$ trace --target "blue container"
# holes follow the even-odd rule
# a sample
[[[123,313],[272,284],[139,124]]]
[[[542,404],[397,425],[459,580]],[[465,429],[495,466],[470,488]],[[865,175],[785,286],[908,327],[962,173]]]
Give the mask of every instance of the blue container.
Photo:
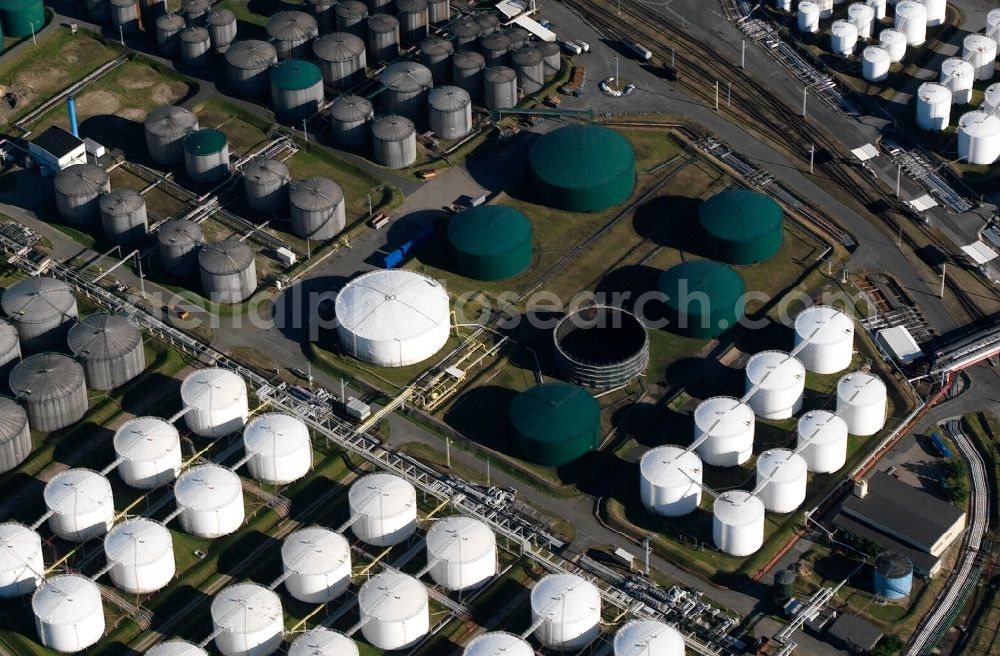
[[[879,554],[875,561],[874,572],[874,590],[877,595],[889,601],[904,599],[910,595],[912,587],[913,571],[912,561],[904,555],[894,551],[887,551]]]
[[[410,240],[402,244],[397,248],[387,254],[383,257],[383,264],[384,268],[389,269],[395,268],[399,266],[411,255],[415,248],[430,238],[437,231],[437,225],[432,223],[424,226],[418,234]]]

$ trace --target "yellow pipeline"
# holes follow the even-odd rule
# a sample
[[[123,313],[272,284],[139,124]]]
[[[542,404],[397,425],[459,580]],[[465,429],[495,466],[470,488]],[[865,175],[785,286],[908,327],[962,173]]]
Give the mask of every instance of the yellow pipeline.
[[[366,575],[371,568],[378,563],[391,551],[391,547],[387,548],[377,556],[371,562],[365,566],[354,575],[359,577]]]
[[[449,500],[444,500],[436,507],[432,510],[426,515],[425,519],[430,519],[446,506],[449,504]]]

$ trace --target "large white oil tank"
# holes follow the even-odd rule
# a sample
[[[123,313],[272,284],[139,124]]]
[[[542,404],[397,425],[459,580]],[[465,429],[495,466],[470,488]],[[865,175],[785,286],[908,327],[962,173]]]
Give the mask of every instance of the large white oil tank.
[[[214,627],[218,633],[214,640],[217,649],[225,656],[268,656],[276,652],[282,642],[284,633],[282,604],[277,594],[263,586],[253,583],[237,583],[224,589],[213,598],[210,610]]]
[[[650,450],[640,459],[640,495],[643,505],[650,511],[663,516],[680,516],[688,514],[697,509],[701,501],[703,469],[701,460],[695,452],[689,452],[679,446],[665,445]]]
[[[164,588],[172,579],[176,570],[171,533],[165,526],[151,519],[139,517],[129,519],[113,527],[104,540],[104,550],[107,561],[110,566],[109,576],[117,587],[131,594],[148,594]]]
[[[986,26],[985,33],[995,39],[1000,47],[1000,8],[999,8],[989,10],[986,17]]]
[[[467,590],[479,586],[493,578],[497,572],[497,549],[496,538],[492,530],[483,522],[469,517],[456,516],[434,521],[425,538],[427,559],[431,578],[445,589],[451,591]]]
[[[926,8],[926,24],[930,27],[941,25],[946,20],[946,9],[947,5],[946,0],[916,0]]]
[[[113,442],[116,455],[123,460],[117,467],[117,472],[124,482],[131,487],[142,489],[152,489],[174,481],[178,474],[183,460],[178,431],[173,425],[157,417],[138,417],[128,421],[119,428],[114,435]]]
[[[840,417],[826,410],[816,410],[807,413],[800,418],[797,428],[797,444],[796,449],[805,461],[808,471],[816,473],[833,473],[845,465],[848,442],[848,431],[846,422]]]
[[[33,592],[42,581],[45,569],[43,557],[41,538],[37,532],[23,525],[12,522],[0,523],[0,598],[13,598]]]
[[[942,63],[940,74],[940,83],[952,92],[952,104],[966,105],[972,101],[973,87],[975,80],[975,69],[971,63],[957,57],[946,58]]]
[[[833,8],[836,0],[815,0],[819,6],[820,14],[819,13],[821,19],[826,19],[831,17],[833,13]],[[835,4],[840,4],[844,1],[841,0]]]
[[[762,547],[764,536],[765,508],[760,499],[743,490],[729,490],[718,496],[713,507],[713,540],[716,546],[725,553],[735,556],[743,557],[753,554]]]
[[[991,84],[986,90],[985,89],[983,103],[981,110],[988,113],[995,113],[1000,111],[1000,83]]]
[[[409,538],[415,532],[417,516],[416,491],[410,483],[399,477],[388,473],[374,473],[365,476],[354,482],[349,491],[349,503],[353,532],[361,541],[374,546],[389,546],[397,544]]]
[[[281,553],[284,570],[289,576],[285,581],[285,587],[294,598],[310,604],[328,603],[346,592],[351,582],[352,564],[349,543],[343,536],[327,528],[312,526],[291,533],[282,544]]]
[[[885,383],[878,376],[863,372],[856,372],[845,375],[838,381],[836,412],[846,423],[850,434],[861,436],[869,436],[875,434],[884,427],[887,411],[887,391]]]
[[[820,8],[819,5],[811,0],[802,0],[798,5],[798,14],[797,23],[799,31],[807,33],[815,33],[819,31]]]
[[[968,34],[963,41],[962,58],[971,63],[975,70],[976,80],[985,81],[992,79],[995,71],[995,65],[997,57],[997,41],[982,34]]]
[[[859,30],[855,25],[845,20],[834,20],[831,26],[830,39],[830,46],[833,53],[845,56],[853,54],[856,45],[859,37]]]
[[[751,357],[746,366],[746,380],[745,387],[748,394],[755,389],[747,402],[757,416],[768,419],[785,419],[797,413],[802,405],[805,383],[805,369],[802,363],[796,358],[783,351],[771,350],[758,353]]]
[[[872,38],[872,30],[875,18],[875,12],[873,8],[864,3],[856,2],[849,5],[847,11],[848,21],[857,27],[858,34],[858,38],[867,40]]]
[[[794,326],[794,347],[804,345],[795,356],[809,372],[819,374],[832,374],[842,371],[850,365],[853,355],[854,325],[853,320],[844,312],[831,306],[817,305],[806,308],[796,318]]]
[[[389,269],[368,272],[347,283],[338,294],[335,303],[338,336],[346,354],[380,366],[404,366],[422,361],[432,356],[446,344],[450,329],[450,302],[442,285],[426,275],[406,270]]]
[[[792,0],[775,0],[775,7],[778,11],[787,12],[792,12]]]
[[[764,451],[758,458],[756,466],[756,485],[760,488],[758,495],[766,510],[779,513],[789,513],[798,508],[805,501],[808,474],[806,462],[802,456],[786,449],[775,448]]]
[[[865,4],[873,9],[875,20],[879,21],[883,20],[886,16],[887,3],[886,0],[865,0]]]
[[[729,467],[737,466],[749,460],[752,454],[755,424],[753,409],[731,396],[717,396],[702,401],[696,408],[694,415],[694,442],[706,435],[710,435],[697,449],[698,454],[704,462],[712,466]]]
[[[184,379],[181,388],[182,405],[187,411],[184,417],[187,427],[193,432],[203,437],[216,438],[242,430],[249,413],[248,399],[246,383],[240,376],[233,372],[218,368],[208,368],[193,372]]]
[[[957,148],[959,159],[967,161],[971,164],[984,165],[990,165],[1000,159],[1000,117],[995,113],[988,113],[980,111],[974,111],[963,114],[958,121]]]
[[[243,522],[245,515],[242,484],[238,475],[218,465],[207,464],[197,466],[187,470],[180,475],[174,488],[175,499],[178,506],[182,511],[179,517],[181,525],[186,532],[199,537],[214,538],[230,534],[239,529]]]
[[[367,641],[380,650],[400,650],[412,645],[429,632],[429,603],[427,590],[421,582],[410,576],[394,571],[386,571],[368,580],[361,588],[358,595],[360,614],[363,624],[361,630]]]
[[[894,28],[906,37],[907,45],[913,47],[920,46],[926,40],[927,12],[925,6],[913,0],[902,0],[896,4]]]
[[[918,88],[916,114],[918,126],[922,129],[932,131],[942,131],[949,126],[952,103],[952,91],[944,85],[932,82],[924,82]]]
[[[601,616],[601,599],[599,591],[592,583],[580,577],[567,574],[551,574],[541,579],[531,591],[531,610],[532,624],[540,623],[534,635],[544,647],[560,651],[579,651],[591,643],[599,635]]]
[[[885,80],[888,76],[891,64],[891,57],[888,51],[884,47],[871,45],[865,48],[862,53],[862,75],[865,80],[871,82],[880,82]]]
[[[307,474],[312,464],[312,451],[308,429],[302,421],[292,416],[278,413],[268,413],[256,417],[248,423],[244,431],[244,445],[248,460],[247,465],[251,475],[256,479],[271,484],[286,484],[299,479]]]
[[[208,656],[208,652],[194,644],[183,640],[171,640],[159,643],[146,652],[143,656]]]
[[[881,46],[888,52],[893,63],[901,62],[906,53],[907,43],[906,35],[899,31],[894,29],[884,29],[879,34],[879,41]]]
[[[613,650],[614,656],[685,656],[685,645],[683,637],[677,629],[659,621],[647,620],[633,620],[624,625],[615,635],[613,643]]]
[[[57,536],[69,541],[82,542],[104,535],[111,527],[115,512],[111,485],[105,477],[89,469],[78,468],[65,470],[57,474],[46,484],[43,495],[46,507],[53,513],[49,519],[49,527]]]
[[[37,634],[42,645],[56,651],[66,653],[79,653],[99,641],[105,631],[105,620],[99,586],[84,575],[67,574],[52,577],[44,581],[32,597],[32,606]]]
[[[295,638],[288,650],[287,656],[359,656],[359,649],[354,641],[343,635],[321,626],[309,630]]]
[[[461,656],[535,656],[535,649],[527,642],[518,636],[502,631],[496,631],[479,635],[468,643],[463,651]]]

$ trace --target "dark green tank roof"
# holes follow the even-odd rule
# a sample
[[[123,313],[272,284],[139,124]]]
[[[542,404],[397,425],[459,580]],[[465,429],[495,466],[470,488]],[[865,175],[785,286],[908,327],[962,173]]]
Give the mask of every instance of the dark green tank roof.
[[[509,411],[510,420],[519,444],[521,455],[532,462],[546,466],[560,466],[574,460],[599,446],[601,432],[599,404],[587,391],[580,387],[564,383],[549,383],[534,387],[517,395],[512,402]]]
[[[183,143],[184,149],[189,153],[195,155],[208,155],[220,152],[227,144],[227,136],[221,131],[216,129],[206,128],[192,132],[185,136]]]
[[[270,81],[274,87],[284,90],[300,90],[309,88],[322,81],[322,73],[319,67],[309,61],[290,59],[278,63],[270,69]]]
[[[668,330],[686,336],[703,339],[716,337],[737,323],[743,312],[745,284],[740,274],[727,265],[707,260],[697,260],[679,264],[665,271],[660,277],[659,288],[664,297]]]
[[[532,255],[532,224],[526,216],[514,208],[500,205],[481,205],[459,213],[449,221],[447,233],[450,251],[457,272],[471,278],[483,280],[498,280],[511,277],[521,272],[530,264]]]
[[[33,33],[38,34],[45,25],[45,12],[42,0],[3,0],[0,4],[0,21],[3,27],[3,32],[8,36],[17,38],[29,36]]]
[[[782,241],[783,212],[778,203],[768,196],[754,191],[743,189],[730,189],[717,194],[701,204],[699,208],[699,220],[709,239],[710,252],[715,259],[733,264],[750,264],[768,259],[778,251]]]

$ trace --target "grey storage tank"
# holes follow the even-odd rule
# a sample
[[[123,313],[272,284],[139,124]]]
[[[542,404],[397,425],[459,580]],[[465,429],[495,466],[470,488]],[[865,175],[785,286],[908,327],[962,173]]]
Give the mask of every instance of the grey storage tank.
[[[181,5],[181,14],[183,14],[188,25],[195,25],[201,22],[205,15],[209,10],[211,4],[210,0],[182,0]]]
[[[16,328],[10,323],[4,320],[0,319],[0,381],[7,381],[11,368],[21,359],[21,350],[19,338]]]
[[[377,118],[372,122],[371,137],[374,160],[381,165],[393,169],[406,167],[416,162],[416,131],[413,122],[406,117],[395,115],[388,115]]]
[[[175,106],[166,106],[152,110],[146,117],[144,124],[147,149],[152,160],[160,166],[174,166],[184,161],[183,139],[187,134],[199,128],[197,116],[186,108]]]
[[[32,451],[32,444],[27,413],[18,403],[8,397],[0,396],[0,474],[9,471],[20,465]]]
[[[334,7],[337,5],[336,0],[307,0],[306,4],[310,13],[316,20],[320,34],[324,34],[329,33],[334,30],[335,23],[334,16]]]
[[[544,75],[546,81],[553,79],[561,69],[561,50],[559,45],[556,41],[548,42],[540,42],[538,47],[543,57]]]
[[[382,105],[387,113],[403,116],[417,123],[422,122],[426,116],[429,91],[433,88],[433,79],[430,71],[424,65],[410,61],[405,61],[387,66],[378,77],[384,89],[380,96]]]
[[[256,158],[242,168],[244,197],[247,208],[258,214],[271,217],[281,214],[285,208],[290,177],[287,166],[278,160],[263,158]]]
[[[456,86],[443,86],[433,89],[429,96],[429,120],[430,128],[439,138],[453,140],[464,138],[472,131],[472,105],[470,95],[466,90]]]
[[[186,26],[178,35],[180,46],[181,62],[187,66],[195,68],[204,68],[208,63],[211,46],[209,30],[200,26]]]
[[[6,316],[17,332],[21,350],[26,353],[34,353],[62,348],[70,325],[77,319],[78,313],[76,300],[68,284],[51,277],[40,276],[22,280],[4,290],[0,304]]]
[[[522,97],[535,93],[541,90],[544,85],[544,67],[543,56],[539,48],[531,43],[518,49],[511,54],[512,63],[517,75]]]
[[[277,112],[293,119],[304,119],[316,113],[324,103],[324,92],[321,68],[310,62],[296,59],[287,59],[271,68],[270,75],[272,102]]]
[[[136,191],[124,188],[102,194],[99,201],[102,226],[105,234],[112,243],[122,245],[134,243],[143,238],[147,231],[147,218],[146,203],[144,197]]]
[[[275,46],[279,60],[308,57],[308,42],[318,35],[318,26],[315,18],[304,12],[298,11],[281,11],[271,15],[265,26],[265,31]]]
[[[447,84],[451,78],[451,58],[454,53],[455,47],[451,41],[438,37],[431,37],[422,41],[419,46],[419,61],[431,71],[433,83],[437,85]]]
[[[120,32],[123,34],[132,34],[138,32],[140,16],[138,3],[133,0],[109,0],[110,16],[112,25],[115,32]]]
[[[231,10],[223,8],[214,8],[206,14],[206,24],[209,32],[212,51],[218,54],[224,54],[235,40],[237,33],[237,20],[235,14]]]
[[[511,46],[511,52],[522,48],[529,43],[530,37],[530,33],[525,29],[518,26],[507,28],[506,34],[507,33]]]
[[[370,142],[369,137],[369,123],[374,117],[373,107],[370,101],[361,96],[341,96],[332,102],[330,109],[331,133],[332,141],[336,147],[347,151],[360,152],[367,150]]]
[[[393,0],[367,0],[367,7],[370,14],[389,13],[393,12]]]
[[[502,32],[494,32],[494,33],[482,36],[479,40],[479,48],[485,59],[487,66],[493,66],[506,64],[509,60],[509,53],[511,49],[511,42],[507,34]]]
[[[415,45],[427,37],[428,31],[428,0],[395,0],[400,24],[400,36],[402,44],[407,47]]]
[[[361,38],[365,38],[367,34],[366,20],[368,16],[368,9],[365,4],[357,0],[344,0],[337,3],[334,10],[336,29],[339,32],[343,32],[350,33]]]
[[[335,90],[349,89],[365,81],[366,77],[366,50],[364,41],[355,35],[347,33],[334,33],[316,39],[312,44],[313,53],[319,64],[325,83]]]
[[[484,97],[486,107],[490,109],[509,109],[515,107],[518,101],[517,90],[517,74],[514,69],[504,66],[487,67],[484,72]]]
[[[428,0],[428,19],[431,24],[438,24],[447,22],[450,18],[450,0]]]
[[[399,54],[400,32],[399,20],[389,14],[373,14],[366,19],[368,52],[373,62],[388,62],[397,58]]]
[[[230,175],[228,139],[225,134],[218,129],[206,128],[189,133],[183,140],[185,168],[188,177],[194,182],[208,184],[220,182]]]
[[[466,90],[472,98],[478,100],[482,98],[484,85],[483,72],[486,67],[485,59],[480,53],[472,51],[459,51],[452,58],[452,78],[453,84]]]
[[[501,22],[498,16],[492,13],[486,12],[482,12],[474,15],[473,17],[479,27],[480,35],[488,35],[500,31],[501,27],[500,26]]]
[[[158,17],[155,24],[158,50],[163,56],[172,58],[179,56],[179,41],[178,34],[185,26],[184,18],[176,14],[165,14]]]
[[[139,376],[146,367],[144,347],[141,331],[124,316],[102,312],[90,315],[70,329],[67,341],[70,350],[83,365],[87,387],[96,390],[112,390]]]
[[[293,233],[302,239],[321,240],[328,240],[333,238],[343,230],[346,224],[344,194],[340,185],[326,178],[313,177],[302,180],[293,180],[289,188],[289,197],[290,215]]]
[[[88,407],[88,398],[83,368],[70,357],[56,353],[40,353],[26,358],[13,369],[10,376],[10,385],[13,395],[25,403],[30,427],[34,430],[48,432],[67,427],[77,422],[86,414]]]
[[[198,251],[205,241],[202,229],[197,223],[184,219],[171,219],[162,224],[157,231],[158,249],[160,263],[165,272],[172,276],[181,277],[193,276],[197,270],[197,257]]]
[[[474,50],[476,48],[478,39],[482,34],[482,28],[479,23],[471,16],[466,15],[456,20],[450,27],[450,31],[454,39],[456,51]]]
[[[55,202],[57,211],[61,219],[67,223],[80,225],[92,223],[99,218],[99,198],[101,194],[111,190],[109,175],[103,168],[95,164],[83,163],[70,166],[56,174],[54,180]]]
[[[255,40],[242,40],[232,44],[225,54],[227,83],[232,90],[245,96],[260,97],[268,93],[269,89],[269,82],[268,71],[278,61],[277,52],[274,46],[265,41]]]
[[[229,304],[242,302],[252,295],[257,286],[255,262],[253,251],[247,244],[236,239],[228,239],[204,245],[199,252],[198,259],[202,288],[205,295],[215,302]]]

